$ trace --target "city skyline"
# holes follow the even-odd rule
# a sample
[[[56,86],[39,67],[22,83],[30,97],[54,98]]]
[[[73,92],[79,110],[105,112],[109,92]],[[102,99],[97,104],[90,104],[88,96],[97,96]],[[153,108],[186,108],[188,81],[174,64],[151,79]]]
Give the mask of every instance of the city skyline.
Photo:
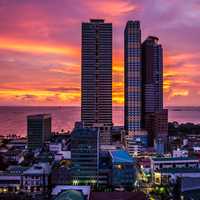
[[[150,2],[140,1],[91,1],[78,2],[79,8],[75,2],[62,0],[57,3],[46,0],[45,2],[28,0],[19,2],[15,1],[11,2],[2,1],[0,4],[1,9],[0,16],[3,20],[0,23],[0,76],[1,80],[0,85],[0,105],[80,105],[80,81],[81,75],[80,71],[81,51],[81,34],[80,25],[83,21],[87,21],[91,18],[103,18],[105,21],[113,24],[113,105],[123,105],[123,31],[128,20],[139,20],[141,24],[142,33],[142,42],[149,35],[155,35],[159,37],[164,49],[164,85],[165,105],[199,105],[198,100],[200,92],[198,82],[199,76],[198,72],[199,54],[198,55],[199,48],[197,41],[200,30],[198,23],[200,16],[198,12],[199,5],[197,1],[185,1],[167,2],[162,0],[158,0]],[[23,17],[19,14],[23,11]]]

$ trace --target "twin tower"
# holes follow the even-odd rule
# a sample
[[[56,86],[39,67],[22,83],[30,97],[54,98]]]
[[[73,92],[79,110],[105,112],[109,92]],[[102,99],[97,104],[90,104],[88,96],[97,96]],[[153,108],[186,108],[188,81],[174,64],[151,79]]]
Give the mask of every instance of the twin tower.
[[[140,21],[128,21],[125,28],[124,35],[124,95],[125,99],[124,110],[124,126],[126,134],[131,137],[143,137],[147,131],[148,145],[152,146],[155,138],[159,136],[165,136],[167,133],[167,111],[163,109],[163,53],[162,47],[158,42],[158,38],[150,36],[141,44],[141,36]],[[111,142],[110,135],[110,130],[112,126],[112,23],[106,23],[101,19],[92,19],[90,22],[82,23],[82,65],[81,112],[81,119],[85,127],[100,127],[102,131],[100,141],[104,144],[108,144]]]

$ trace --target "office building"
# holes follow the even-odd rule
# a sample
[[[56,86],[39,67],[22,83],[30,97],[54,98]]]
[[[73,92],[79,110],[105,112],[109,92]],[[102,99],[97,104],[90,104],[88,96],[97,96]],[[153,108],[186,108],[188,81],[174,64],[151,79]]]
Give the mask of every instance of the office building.
[[[126,189],[132,189],[134,185],[135,179],[135,161],[133,157],[129,155],[126,151],[122,150],[116,150],[114,151],[110,151],[111,158],[112,162],[112,186],[115,188],[120,188],[122,187]]]
[[[51,116],[48,114],[41,114],[37,115],[32,115],[27,117],[27,124],[28,142],[28,148],[29,150],[33,150],[38,148],[42,148],[44,145],[45,141],[49,140],[51,136]]]
[[[94,185],[97,183],[98,179],[99,154],[99,129],[93,128],[84,128],[78,127],[73,130],[71,134],[71,155],[72,169],[72,173],[73,185]]]
[[[163,50],[158,38],[153,36],[149,36],[142,44],[142,122],[142,126],[148,133],[149,146],[153,146],[154,141],[157,137],[161,137],[166,138],[168,131],[168,111],[165,109],[163,109]]]

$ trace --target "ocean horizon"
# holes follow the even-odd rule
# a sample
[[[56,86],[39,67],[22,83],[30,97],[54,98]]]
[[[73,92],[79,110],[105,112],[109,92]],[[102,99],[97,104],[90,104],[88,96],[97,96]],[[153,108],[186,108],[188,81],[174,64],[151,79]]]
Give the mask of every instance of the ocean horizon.
[[[75,121],[80,121],[80,106],[0,106],[0,135],[4,135],[15,134],[21,136],[25,136],[27,131],[26,121],[26,117],[29,115],[46,113],[51,114],[52,118],[52,131],[58,132],[62,130],[67,131],[72,129]],[[200,123],[200,106],[167,106],[168,112],[168,122],[176,121],[179,123],[183,123],[190,122],[196,124]],[[123,106],[113,106],[113,121],[114,125],[123,125]]]

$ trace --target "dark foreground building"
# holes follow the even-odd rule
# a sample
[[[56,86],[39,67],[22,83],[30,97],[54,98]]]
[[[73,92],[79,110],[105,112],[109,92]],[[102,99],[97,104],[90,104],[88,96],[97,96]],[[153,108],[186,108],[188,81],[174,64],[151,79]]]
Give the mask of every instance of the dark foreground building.
[[[98,179],[99,154],[99,133],[98,129],[94,128],[84,128],[79,126],[72,131],[71,136],[71,153],[72,169],[72,173],[73,185],[94,185],[97,183]]]
[[[37,115],[32,115],[27,117],[27,126],[28,144],[28,148],[29,150],[33,150],[38,148],[42,148],[44,145],[45,141],[49,140],[51,136],[51,115],[47,114],[41,114]]]
[[[90,198],[92,200],[120,200],[118,199],[123,200],[146,200],[146,195],[142,192],[121,192],[117,191],[119,192],[92,192]]]

